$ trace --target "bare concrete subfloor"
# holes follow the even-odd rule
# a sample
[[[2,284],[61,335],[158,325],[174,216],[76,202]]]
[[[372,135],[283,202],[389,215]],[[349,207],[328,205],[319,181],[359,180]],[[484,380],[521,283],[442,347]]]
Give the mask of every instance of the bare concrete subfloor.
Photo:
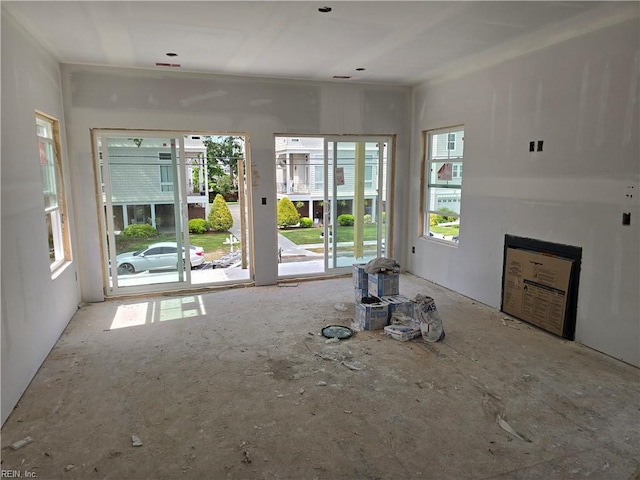
[[[437,344],[424,344],[421,339],[403,343],[383,337],[378,331],[359,333],[352,339],[329,345],[317,333],[329,323],[348,323],[354,312],[352,278],[304,282],[297,286],[246,288],[200,294],[113,300],[80,308],[2,429],[2,469],[36,473],[38,479],[532,479],[630,479],[638,469],[640,454],[640,399],[639,370],[588,348],[514,321],[502,321],[502,313],[411,275],[401,275],[401,293],[412,298],[418,293],[432,295],[445,322],[446,338]],[[34,442],[14,452],[8,445],[29,435]],[[519,436],[507,432],[497,423],[499,414]],[[132,447],[131,435],[137,435],[144,445]],[[334,308],[339,301],[349,306],[346,312]]]

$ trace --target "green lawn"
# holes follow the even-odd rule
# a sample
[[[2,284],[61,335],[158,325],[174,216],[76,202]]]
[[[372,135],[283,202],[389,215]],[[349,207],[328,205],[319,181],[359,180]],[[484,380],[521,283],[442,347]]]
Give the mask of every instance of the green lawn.
[[[299,228],[287,230],[279,230],[279,233],[298,245],[302,245],[323,243],[323,239],[320,235],[323,230],[321,227],[315,227],[311,228]],[[353,242],[353,227],[345,227],[337,226],[337,242]],[[377,224],[366,224],[364,227],[364,240],[376,240],[377,236]],[[384,225],[381,232],[384,237],[385,230]]]
[[[459,233],[459,225],[449,226],[441,226],[435,225],[437,226],[430,226],[429,229],[431,232],[448,236],[452,236],[460,234]]]
[[[176,239],[174,234],[160,234],[155,237],[142,239],[138,238],[132,238],[116,237],[116,249],[118,254],[125,252],[142,250],[151,244],[161,242],[175,242]],[[190,234],[190,240],[192,245],[204,247],[205,253],[210,253],[219,250],[224,250],[229,251],[229,245],[222,243],[231,235],[227,232],[221,233],[210,232],[203,234]],[[234,244],[234,249],[240,246],[239,242],[238,244]]]

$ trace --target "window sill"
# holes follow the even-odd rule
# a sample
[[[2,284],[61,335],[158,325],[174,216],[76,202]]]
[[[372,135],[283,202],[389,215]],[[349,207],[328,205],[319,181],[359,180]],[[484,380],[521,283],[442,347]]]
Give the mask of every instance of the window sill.
[[[52,280],[56,280],[69,266],[74,262],[70,261],[65,261],[60,264],[61,265],[56,266],[54,270],[51,271],[51,278]]]
[[[453,241],[440,238],[433,236],[424,236],[424,235],[419,238],[422,240],[438,244],[457,248],[459,245],[459,243]]]

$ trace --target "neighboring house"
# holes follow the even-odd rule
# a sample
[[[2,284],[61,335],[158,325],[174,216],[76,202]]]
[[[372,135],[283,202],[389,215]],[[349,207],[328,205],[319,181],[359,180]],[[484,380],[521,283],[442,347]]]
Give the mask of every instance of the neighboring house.
[[[276,137],[276,170],[277,196],[279,200],[286,196],[296,205],[301,215],[311,217],[317,224],[323,218],[324,190],[325,175],[324,170],[324,142],[323,138],[303,137]],[[344,185],[337,186],[338,213],[353,213],[353,203],[355,174],[353,162],[355,157],[355,144],[343,143],[343,148],[337,152],[337,166],[344,168]],[[365,213],[375,218],[378,192],[378,157],[379,153],[377,148],[368,148],[365,153],[364,187],[365,191]],[[329,187],[333,185],[333,168],[328,171]],[[386,168],[386,157],[383,161],[383,168]],[[383,201],[386,188],[386,184],[383,188]]]
[[[172,165],[170,147],[165,139],[146,138],[138,146],[133,139],[122,138],[109,138],[109,163],[111,198],[113,209],[114,231],[120,231],[130,224],[148,223],[159,230],[173,230],[175,224],[174,201],[174,169]],[[200,136],[185,136],[184,142],[187,167],[187,200],[190,216],[200,216],[205,218],[209,208],[207,186],[201,175],[200,185],[193,185],[193,170],[205,163],[206,149]],[[103,200],[106,206],[104,176],[102,182]],[[104,175],[104,166],[101,160],[101,175]],[[205,172],[202,167],[199,172]]]
[[[457,131],[435,136],[432,145],[431,156],[437,163],[435,165],[447,170],[448,178],[451,185],[461,185],[462,179],[464,140],[464,131]],[[430,204],[436,210],[460,212],[461,189],[457,188],[451,188],[446,190],[434,188],[430,190]]]

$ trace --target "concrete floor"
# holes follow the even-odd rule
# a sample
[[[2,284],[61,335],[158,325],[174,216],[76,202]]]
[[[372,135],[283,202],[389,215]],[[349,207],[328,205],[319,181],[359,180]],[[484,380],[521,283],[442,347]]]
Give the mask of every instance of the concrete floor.
[[[527,324],[503,320],[501,313],[411,275],[401,275],[401,293],[412,298],[419,292],[434,297],[445,324],[446,338],[437,344],[426,344],[420,339],[404,343],[383,337],[379,332],[364,332],[337,344],[327,344],[317,332],[328,323],[348,323],[353,316],[352,279],[348,278],[304,282],[286,287],[241,288],[204,294],[119,299],[80,308],[2,429],[2,469],[36,473],[39,479],[499,479],[628,479],[637,473],[640,456],[640,397],[639,370],[581,345],[561,339]],[[34,441],[16,452],[7,446],[29,435]],[[518,433],[520,439],[499,426],[498,414]],[[144,445],[132,447],[131,435],[138,435]],[[334,308],[339,301],[349,306],[346,312]],[[352,371],[345,363],[362,369]]]

